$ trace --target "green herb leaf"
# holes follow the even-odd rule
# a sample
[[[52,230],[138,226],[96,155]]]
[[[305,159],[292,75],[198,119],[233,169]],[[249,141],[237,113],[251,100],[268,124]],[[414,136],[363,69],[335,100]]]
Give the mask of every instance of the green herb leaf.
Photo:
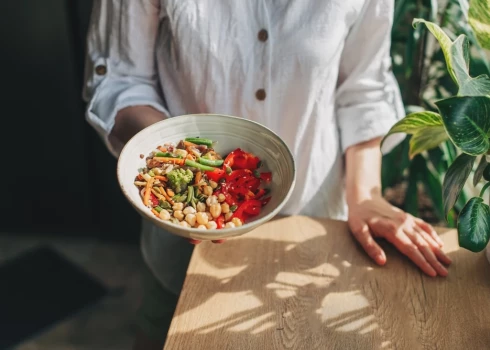
[[[383,141],[392,134],[397,133],[405,133],[413,135],[410,140],[410,147],[409,156],[413,159],[418,154],[422,152],[436,147],[448,138],[441,116],[436,113],[428,111],[423,111],[410,114],[395,124],[390,130],[383,140]]]
[[[459,215],[457,228],[458,232],[459,245],[464,248],[473,252],[481,252],[487,245],[490,238],[490,207],[485,203],[481,197],[475,197],[470,199]]]
[[[483,173],[488,163],[486,159],[486,156],[482,156],[479,164],[474,174],[473,179],[473,185],[476,186],[480,181],[483,175]]]
[[[470,0],[470,7],[468,13],[468,20],[481,46],[487,49],[490,49],[490,3],[487,1]]]
[[[454,206],[458,197],[468,178],[476,158],[464,153],[459,155],[449,168],[445,176],[443,183],[443,188],[444,210],[446,218],[447,218],[449,212]]]
[[[478,155],[486,153],[490,146],[488,135],[490,131],[490,96],[479,96],[469,97],[465,96],[463,97],[453,97],[435,102],[438,108],[447,132],[452,142],[465,153],[472,155]]]
[[[469,74],[469,40],[465,35],[461,35],[453,42],[448,36],[437,24],[417,18],[413,22],[414,26],[423,22],[438,41],[440,45],[444,55],[448,71],[454,81],[459,87],[458,95],[467,96],[478,96],[490,94],[490,78],[486,75],[481,75],[473,79]]]

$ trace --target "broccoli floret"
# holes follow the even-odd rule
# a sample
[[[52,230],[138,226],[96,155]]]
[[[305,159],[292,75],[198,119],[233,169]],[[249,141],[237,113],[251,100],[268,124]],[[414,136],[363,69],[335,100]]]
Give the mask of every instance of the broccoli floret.
[[[185,170],[180,168],[170,171],[167,175],[168,181],[171,187],[176,193],[180,193],[186,190],[188,184],[192,181],[193,177],[193,173],[190,169]]]

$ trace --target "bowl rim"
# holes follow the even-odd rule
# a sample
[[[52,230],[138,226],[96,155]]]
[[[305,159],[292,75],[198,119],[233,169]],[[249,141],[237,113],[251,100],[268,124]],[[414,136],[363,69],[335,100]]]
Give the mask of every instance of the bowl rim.
[[[243,231],[247,228],[253,229],[269,221],[273,218],[278,215],[281,210],[291,197],[295,187],[297,174],[296,167],[296,161],[290,149],[281,137],[271,129],[260,123],[252,120],[240,117],[223,114],[205,113],[194,113],[168,117],[141,130],[130,138],[130,139],[123,147],[118,158],[116,170],[119,187],[128,201],[134,208],[157,226],[170,228],[165,230],[180,237],[186,237],[175,232],[182,231],[198,233],[200,236],[205,235],[206,230],[190,227],[180,228],[176,225],[163,220],[159,220],[149,211],[144,211],[135,204],[129,195],[126,189],[122,183],[122,177],[121,160],[133,141],[144,132],[148,132],[148,129],[154,128],[158,125],[169,121],[175,118],[184,117],[192,117],[211,116],[226,119],[234,119],[244,121],[255,125],[269,132],[276,137],[286,150],[292,162],[293,173],[293,177],[286,195],[281,203],[268,214],[260,218],[244,224],[242,226],[231,228],[224,228],[217,230],[223,238],[239,235],[239,231]]]

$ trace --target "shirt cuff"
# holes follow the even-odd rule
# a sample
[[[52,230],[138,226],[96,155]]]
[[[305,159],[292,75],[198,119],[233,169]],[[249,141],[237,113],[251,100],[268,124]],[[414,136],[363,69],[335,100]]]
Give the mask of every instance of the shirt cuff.
[[[95,90],[94,96],[90,99],[87,109],[86,118],[89,124],[93,126],[103,140],[111,154],[118,158],[123,145],[116,145],[111,143],[108,138],[114,124],[118,111],[126,107],[147,105],[152,107],[168,116],[168,112],[163,106],[163,102],[153,85],[137,81],[130,78],[120,77],[116,78],[106,77]]]
[[[387,105],[386,101],[374,104],[359,105],[343,108],[337,112],[340,122],[340,131],[342,151],[344,152],[351,146],[383,136],[386,134],[396,121],[394,114],[394,110]]]
[[[376,101],[370,100],[365,96],[366,103],[356,104],[342,107],[337,110],[337,115],[339,123],[342,151],[344,152],[350,147],[363,142],[369,141],[376,138],[385,136],[393,126],[397,122],[405,116],[405,111],[400,92],[394,76],[391,74],[387,77],[388,82],[385,91],[385,99]],[[381,150],[384,153],[388,153],[401,142],[407,136],[404,134],[395,134],[386,139]]]

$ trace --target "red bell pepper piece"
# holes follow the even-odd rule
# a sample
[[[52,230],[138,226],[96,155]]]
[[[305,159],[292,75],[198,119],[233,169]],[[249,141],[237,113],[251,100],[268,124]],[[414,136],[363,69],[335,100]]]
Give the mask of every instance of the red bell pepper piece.
[[[239,148],[231,152],[225,159],[224,164],[224,168],[229,167],[234,170],[239,169],[246,169],[253,170],[257,169],[260,159],[254,155],[250,153],[245,152]]]
[[[216,219],[217,227],[217,229],[220,229],[224,227],[224,216],[222,215],[220,216]]]
[[[217,168],[215,170],[211,171],[207,171],[205,172],[209,179],[213,181],[218,182],[223,178],[225,178],[226,174],[226,173],[224,170]]]
[[[264,172],[260,174],[260,176],[261,180],[267,183],[270,183],[272,179],[272,173],[270,172]]]
[[[261,201],[262,205],[263,206],[267,205],[271,198],[272,197],[268,197],[266,198]]]
[[[159,201],[157,197],[152,193],[150,193],[150,201],[152,205],[152,206],[156,206],[159,205]]]
[[[245,222],[247,214],[250,215],[254,216],[259,214],[262,204],[262,202],[257,200],[251,199],[252,200],[247,200],[240,205],[235,212],[234,211],[233,217],[239,218],[243,223]]]

